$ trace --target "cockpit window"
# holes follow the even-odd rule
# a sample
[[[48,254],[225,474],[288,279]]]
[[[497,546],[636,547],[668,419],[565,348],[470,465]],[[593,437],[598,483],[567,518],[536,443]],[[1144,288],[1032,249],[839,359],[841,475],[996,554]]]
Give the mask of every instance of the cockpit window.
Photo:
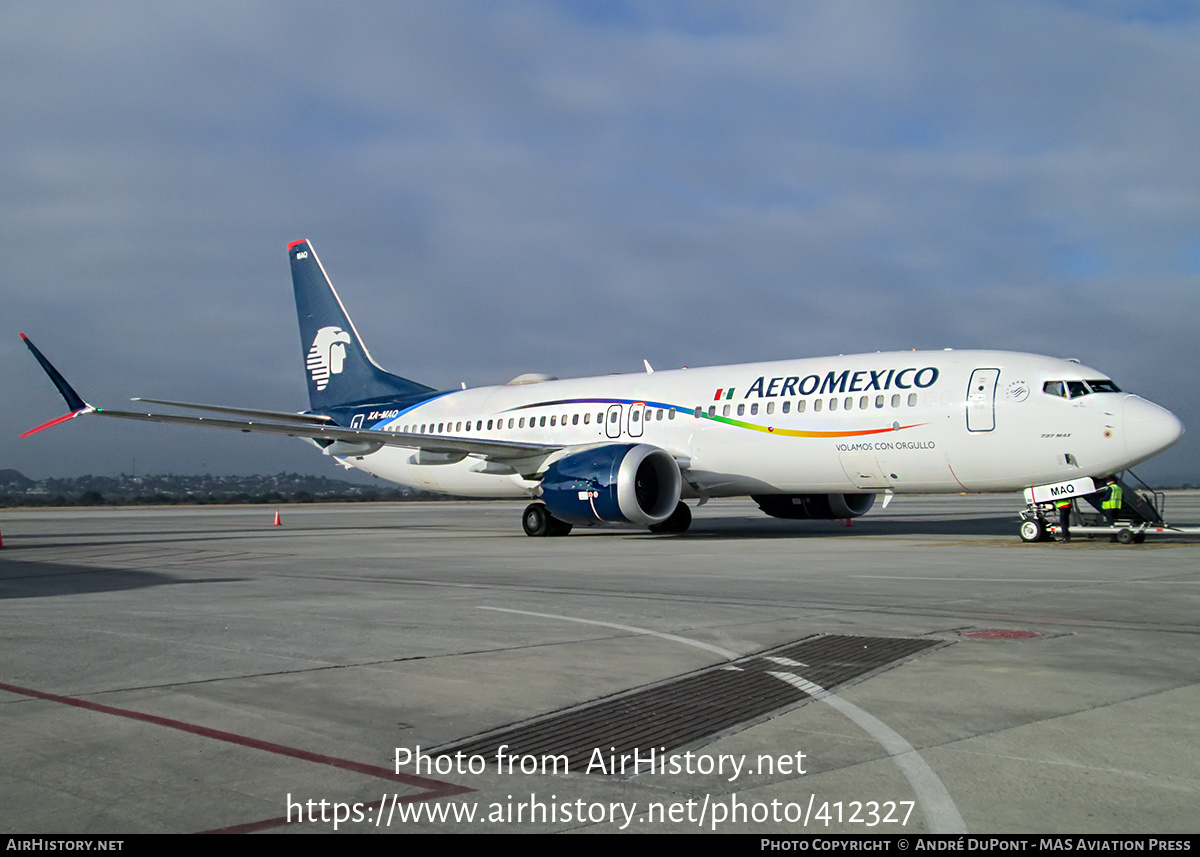
[[[1080,381],[1048,381],[1044,383],[1042,391],[1046,394],[1066,398],[1075,399],[1093,393],[1120,393],[1120,389],[1111,380],[1103,379]]]

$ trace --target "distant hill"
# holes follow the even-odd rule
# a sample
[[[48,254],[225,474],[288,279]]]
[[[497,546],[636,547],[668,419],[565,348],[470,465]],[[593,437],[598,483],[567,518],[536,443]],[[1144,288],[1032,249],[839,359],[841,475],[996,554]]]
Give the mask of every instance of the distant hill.
[[[267,504],[340,501],[344,502],[389,501],[416,499],[435,499],[435,495],[388,483],[362,485],[332,478],[292,473],[246,476],[187,476],[171,474],[152,475],[88,476],[34,480],[13,469],[0,470],[0,506],[172,504],[219,504],[260,503]]]
[[[23,491],[33,487],[36,485],[35,481],[26,477],[18,471],[13,469],[0,469],[0,492],[11,491]]]

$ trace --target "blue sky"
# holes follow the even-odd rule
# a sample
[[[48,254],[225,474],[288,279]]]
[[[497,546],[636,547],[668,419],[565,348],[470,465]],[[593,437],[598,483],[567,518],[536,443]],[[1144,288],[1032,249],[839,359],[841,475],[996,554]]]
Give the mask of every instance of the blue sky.
[[[90,400],[116,407],[134,395],[285,409],[304,407],[301,362],[284,247],[295,238],[311,238],[376,359],[392,370],[437,387],[500,382],[528,370],[567,376],[667,367],[906,348],[1005,348],[1078,358],[1180,415],[1193,431],[1177,448],[1139,470],[1152,478],[1200,480],[1195,342],[1200,308],[1200,119],[1193,88],[1200,75],[1200,21],[1191,2],[839,2],[820,3],[7,3],[0,7],[0,259],[0,314],[9,329],[0,339],[7,379],[0,464],[36,476],[129,472],[331,471],[332,465],[299,442],[85,420],[18,442],[16,434],[63,409],[15,334],[25,330]]]

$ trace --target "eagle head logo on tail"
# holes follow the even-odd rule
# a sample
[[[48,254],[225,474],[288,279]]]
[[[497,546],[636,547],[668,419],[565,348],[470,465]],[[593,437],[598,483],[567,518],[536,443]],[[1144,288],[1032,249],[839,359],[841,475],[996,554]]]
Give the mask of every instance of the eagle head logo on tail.
[[[351,340],[350,335],[339,327],[327,326],[319,329],[307,354],[306,365],[317,390],[322,391],[326,388],[330,375],[340,374],[343,370],[346,352],[346,346]]]

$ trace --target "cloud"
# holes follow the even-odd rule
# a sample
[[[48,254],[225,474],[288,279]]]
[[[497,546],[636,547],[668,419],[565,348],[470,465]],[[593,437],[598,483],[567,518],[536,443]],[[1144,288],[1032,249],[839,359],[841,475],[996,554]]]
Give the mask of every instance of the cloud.
[[[1019,3],[606,4],[466,3],[438,4],[8,4],[0,12],[0,96],[2,316],[23,327],[98,402],[139,394],[275,408],[302,407],[301,359],[282,247],[292,238],[311,237],[377,360],[435,386],[496,382],[531,369],[565,376],[636,369],[644,356],[660,367],[914,347],[1005,347],[1078,357],[1197,423],[1192,341],[1200,291],[1193,288],[1200,235],[1200,170],[1191,147],[1200,130],[1190,83],[1198,78],[1197,18],[1186,5]],[[105,429],[71,425],[71,442],[6,443],[6,462],[35,476],[120,470],[133,448],[145,469],[232,471],[329,467],[302,447],[146,426]],[[11,331],[0,352],[13,371],[3,428],[11,436],[56,411],[52,395]],[[1200,478],[1192,439],[1144,469],[1169,478]]]

